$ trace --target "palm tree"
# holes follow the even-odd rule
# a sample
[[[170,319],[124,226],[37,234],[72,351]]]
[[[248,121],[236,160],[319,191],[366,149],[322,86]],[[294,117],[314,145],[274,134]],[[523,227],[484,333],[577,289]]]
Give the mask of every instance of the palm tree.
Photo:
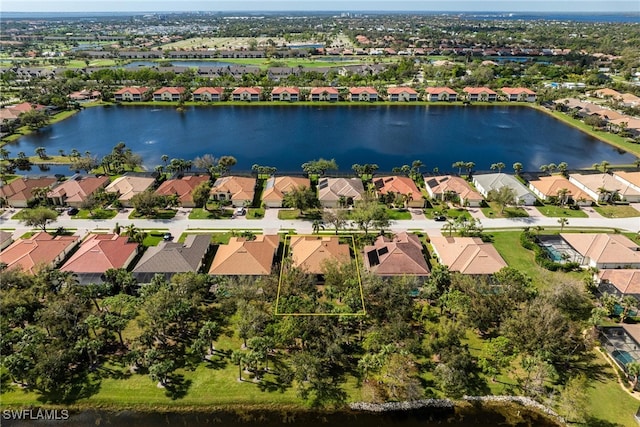
[[[235,350],[231,355],[231,362],[238,365],[239,373],[238,381],[243,381],[242,374],[242,366],[245,361],[245,354],[241,351],[239,350]]]
[[[46,159],[47,158],[46,151],[45,147],[37,147],[35,150],[36,155],[42,159]]]
[[[627,320],[632,309],[638,305],[638,301],[632,296],[628,295],[621,299],[619,303],[623,310],[620,316],[620,323],[624,322]]]
[[[638,380],[640,376],[640,363],[635,361],[631,362],[630,362],[625,366],[628,374],[632,379],[632,388],[634,391],[638,383]]]
[[[313,221],[312,226],[313,230],[313,234],[318,234],[321,227],[324,231],[324,226],[321,221],[316,219],[316,220]]]
[[[500,173],[502,172],[500,171],[506,167],[505,163],[501,162],[497,162],[499,163],[493,163],[490,167],[491,170],[498,170],[498,173]]]
[[[557,194],[558,200],[561,206],[563,206],[567,203],[570,192],[567,188],[562,188],[557,191]]]
[[[523,164],[519,162],[517,162],[513,164],[513,168],[516,175],[519,176],[519,175],[523,169]]]
[[[599,202],[607,202],[610,198],[610,193],[608,189],[604,187],[600,187],[597,189],[599,196]]]
[[[599,166],[603,173],[607,173],[609,169],[610,163],[610,162],[609,162],[605,160],[601,161]]]
[[[562,175],[566,177],[567,175],[568,165],[566,162],[562,162],[557,165],[557,169]]]
[[[456,224],[452,221],[451,220],[447,220],[447,222],[443,225],[442,229],[446,231],[448,231],[449,237],[451,237],[453,232],[456,228]]]
[[[636,168],[640,169],[640,159],[636,159],[633,163],[636,167]]]
[[[560,229],[561,233],[563,230],[564,226],[569,224],[568,218],[562,217],[560,218],[559,218],[557,222],[559,223],[561,228]]]
[[[466,164],[466,162],[462,161],[458,161],[454,163],[453,162],[452,167],[457,168],[458,168],[458,175],[461,175],[461,171],[463,167],[464,168]]]
[[[169,160],[169,156],[165,154],[161,156],[161,159],[164,163],[166,168],[167,164],[168,160]]]
[[[473,168],[475,167],[475,163],[473,162],[466,162],[464,166],[467,171],[468,178],[469,176],[470,178]]]

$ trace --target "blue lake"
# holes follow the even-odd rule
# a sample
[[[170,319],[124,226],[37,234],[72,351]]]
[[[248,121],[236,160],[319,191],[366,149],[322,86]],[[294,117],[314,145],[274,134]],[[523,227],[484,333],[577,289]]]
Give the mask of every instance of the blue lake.
[[[588,167],[594,163],[606,160],[613,164],[632,163],[636,157],[612,147],[533,108],[497,106],[294,106],[221,106],[191,107],[180,113],[174,108],[117,106],[88,108],[66,120],[24,137],[6,147],[14,156],[19,150],[32,155],[37,147],[44,146],[49,154],[58,154],[59,148],[68,153],[72,148],[101,156],[108,153],[114,145],[121,141],[141,155],[148,169],[162,163],[161,156],[166,153],[170,158],[193,159],[206,153],[235,156],[239,161],[234,170],[249,170],[253,164],[276,166],[280,172],[300,171],[301,163],[321,157],[336,159],[341,171],[350,172],[353,163],[376,163],[383,172],[418,159],[425,163],[424,172],[438,167],[441,172],[453,170],[452,163],[459,161],[474,161],[478,171],[487,171],[492,163],[504,162],[510,172],[513,162],[521,162],[527,171],[537,171],[542,164],[567,162],[570,168]]]

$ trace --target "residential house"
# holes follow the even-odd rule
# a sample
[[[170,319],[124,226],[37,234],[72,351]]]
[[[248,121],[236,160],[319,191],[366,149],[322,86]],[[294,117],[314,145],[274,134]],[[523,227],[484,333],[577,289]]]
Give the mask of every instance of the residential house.
[[[102,95],[100,91],[84,89],[85,90],[77,91],[73,92],[68,96],[70,100],[79,102],[84,101],[91,101],[100,99]]]
[[[598,290],[603,294],[608,293],[620,298],[627,296],[631,296],[635,298],[640,302],[640,269],[604,269],[598,271],[597,276]]]
[[[199,87],[193,91],[192,97],[194,101],[205,101],[214,102],[221,101],[224,93],[224,88],[220,87]]]
[[[250,206],[253,202],[255,193],[256,179],[246,177],[228,176],[219,178],[216,180],[211,190],[211,195],[214,200],[223,201],[230,201],[234,207]]]
[[[80,208],[82,203],[91,195],[95,193],[100,189],[108,185],[110,181],[108,176],[87,176],[75,175],[67,180],[60,183],[54,187],[47,194],[47,198],[53,205],[66,206],[70,206]]]
[[[170,196],[174,195],[178,197],[179,202],[182,207],[189,208],[194,208],[195,206],[192,195],[193,190],[202,183],[210,180],[208,176],[189,175],[174,179],[170,179],[162,183],[155,192],[156,194],[164,196]]]
[[[248,101],[252,102],[260,100],[260,96],[262,89],[258,87],[240,87],[235,89],[232,93],[232,101]]]
[[[625,93],[621,95],[619,99],[622,104],[627,107],[633,107],[640,106],[640,97],[630,93]]]
[[[621,198],[625,201],[630,202],[640,202],[640,192],[628,184],[626,184],[607,173],[589,174],[576,174],[569,175],[569,181],[576,185],[580,189],[588,194],[592,198],[600,202],[607,202]]]
[[[338,237],[319,236],[302,236],[296,235],[290,237],[289,246],[289,253],[291,257],[293,266],[311,274],[323,274],[324,270],[324,264],[330,262],[346,263],[350,261],[350,249],[348,244],[344,244],[340,242]]]
[[[484,199],[481,194],[474,190],[467,181],[459,177],[451,175],[443,175],[445,176],[425,177],[426,189],[430,197],[434,199],[447,200],[453,200],[458,199],[459,203],[464,206],[479,207]]]
[[[533,193],[519,181],[514,176],[503,173],[495,173],[489,174],[474,175],[473,182],[476,188],[481,195],[486,198],[491,190],[499,191],[503,187],[508,187],[514,190],[516,201],[518,205],[533,206],[537,199]]]
[[[271,101],[287,101],[294,102],[300,100],[300,89],[296,87],[275,87],[271,93]]]
[[[153,101],[180,101],[182,97],[186,90],[186,88],[182,87],[163,87],[153,92]]]
[[[463,90],[467,97],[467,100],[472,102],[476,101],[487,102],[497,101],[497,93],[494,91],[486,87],[465,87]]]
[[[613,89],[607,88],[602,88],[604,89],[595,90],[593,93],[594,96],[599,98],[606,99],[608,98],[616,100],[620,99],[622,97],[622,93],[619,92]]]
[[[78,277],[80,283],[97,283],[103,281],[103,273],[109,269],[127,268],[138,253],[139,243],[129,242],[128,237],[115,234],[90,234],[82,243],[77,251],[68,259],[60,269],[62,271],[67,271],[75,273]]]
[[[334,102],[339,100],[339,92],[336,88],[330,87],[315,87],[310,90],[310,101],[327,101]]]
[[[620,132],[624,131],[629,133],[632,137],[636,137],[640,136],[640,119],[627,116],[621,117],[621,118],[609,120],[609,126],[612,130]]]
[[[425,91],[427,95],[427,101],[435,102],[436,101],[457,101],[458,97],[458,93],[454,90],[450,88],[446,87],[428,87]]]
[[[139,176],[127,174],[116,179],[105,188],[105,192],[118,193],[118,199],[123,206],[127,207],[131,207],[131,200],[135,195],[143,192],[150,188],[155,182],[155,178],[146,176]]]
[[[279,237],[276,235],[257,235],[252,241],[244,237],[231,237],[228,244],[219,245],[209,271],[209,275],[240,276],[265,276],[271,274],[274,258],[279,245]]]
[[[353,87],[349,89],[349,101],[378,101],[378,93],[375,88],[369,87]]]
[[[563,240],[583,257],[582,265],[588,267],[594,267],[600,269],[614,269],[618,268],[635,269],[640,268],[640,247],[628,238],[620,234],[588,233],[562,233],[560,235]]]
[[[529,181],[529,187],[534,194],[544,201],[549,201],[555,198],[559,199],[564,198],[564,203],[574,203],[581,206],[589,206],[595,201],[589,194],[581,190],[562,175],[552,175],[550,176],[541,176],[535,179]]]
[[[376,193],[379,198],[382,195],[402,195],[406,201],[405,206],[415,208],[423,208],[425,203],[424,199],[421,192],[411,178],[402,176],[388,176],[386,177],[373,178],[373,184],[376,189]]]
[[[640,324],[630,323],[623,323],[618,326],[606,326],[600,327],[600,342],[615,362],[623,371],[628,373],[627,364],[634,362],[640,362]],[[633,375],[629,375],[629,380],[633,380]]]
[[[514,88],[508,87],[504,87],[500,90],[507,98],[508,101],[517,101],[536,102],[536,93],[528,88],[520,87]]]
[[[482,275],[494,274],[507,265],[495,248],[489,243],[482,242],[482,239],[474,237],[454,237],[432,236],[430,240],[434,253],[440,261],[440,263],[447,266],[450,271],[459,272],[463,274]]]
[[[116,102],[129,101],[147,101],[150,97],[150,89],[146,87],[126,87],[119,90],[114,93],[114,98]]]
[[[341,206],[348,206],[353,205],[355,201],[361,200],[365,190],[361,179],[357,178],[321,178],[318,183],[318,199],[323,207],[334,208]]]
[[[149,247],[145,252],[132,271],[139,283],[147,283],[152,279],[155,274],[163,274],[167,279],[175,274],[187,272],[199,272],[210,246],[211,238],[211,234],[188,234],[183,243],[170,241],[162,241],[156,246]]]
[[[30,201],[36,198],[34,191],[37,193],[38,189],[47,188],[47,189],[58,181],[54,178],[45,177],[39,178],[34,178],[24,177],[13,180],[11,183],[0,186],[0,196],[8,206],[19,208],[24,208],[28,206]]]
[[[310,188],[310,181],[308,178],[298,177],[283,176],[281,177],[272,177],[267,180],[265,186],[262,196],[262,200],[265,206],[271,208],[278,208],[283,207],[284,196],[288,193],[292,191],[303,187]]]
[[[0,252],[0,261],[7,266],[7,269],[20,268],[25,272],[31,274],[35,274],[42,266],[56,267],[61,263],[70,252],[79,242],[79,237],[75,236],[53,236],[44,232],[39,232],[26,239],[20,239],[14,242]]]
[[[391,239],[385,236],[378,236],[373,245],[364,246],[364,263],[367,270],[375,274],[382,276],[401,276],[406,275],[424,277],[428,276],[430,272],[423,253],[423,247],[418,236],[406,232],[402,232],[397,234]]]
[[[418,101],[418,92],[411,88],[407,87],[392,87],[387,89],[387,92],[389,101]]]
[[[634,172],[618,171],[613,174],[614,178],[621,182],[623,185],[627,185],[636,190],[636,191],[640,191],[640,172]]]

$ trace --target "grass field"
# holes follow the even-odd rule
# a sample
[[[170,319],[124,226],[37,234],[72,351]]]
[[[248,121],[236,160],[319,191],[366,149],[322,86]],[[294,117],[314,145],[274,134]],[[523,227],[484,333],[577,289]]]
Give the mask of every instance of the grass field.
[[[587,218],[588,216],[586,213],[579,209],[571,209],[567,206],[545,205],[543,206],[539,206],[535,207],[545,216],[550,217],[556,217],[579,218]]]
[[[600,206],[595,206],[594,210],[604,217],[609,218],[619,218],[638,217],[640,216],[640,212],[630,206],[622,205],[602,205]]]
[[[387,211],[390,220],[410,220],[411,218],[411,214],[408,210],[404,209],[400,210],[396,209],[387,209]]]
[[[233,212],[231,209],[213,210],[208,211],[201,208],[193,208],[189,215],[189,219],[193,219],[197,220],[204,219],[211,219],[232,218]]]
[[[136,210],[134,209],[129,216],[129,219],[149,218],[154,219],[170,219],[174,218],[176,214],[176,210],[170,209],[158,209],[155,214],[155,215],[148,217],[143,216],[138,214]]]
[[[525,217],[529,216],[527,212],[522,208],[516,207],[505,207],[504,211],[501,214],[501,209],[496,202],[488,202],[489,206],[481,208],[481,209],[486,218],[504,218]]]
[[[117,211],[113,209],[94,209],[92,215],[88,210],[84,209],[80,209],[78,213],[71,218],[74,219],[110,219],[116,216]]]

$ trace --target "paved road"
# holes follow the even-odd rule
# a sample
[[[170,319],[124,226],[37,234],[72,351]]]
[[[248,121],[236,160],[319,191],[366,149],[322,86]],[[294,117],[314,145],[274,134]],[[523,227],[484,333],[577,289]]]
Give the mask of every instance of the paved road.
[[[178,235],[185,231],[208,231],[238,229],[256,229],[271,233],[283,230],[294,230],[300,233],[312,233],[312,225],[311,221],[295,220],[279,220],[275,209],[270,209],[263,219],[252,220],[241,217],[230,219],[206,220],[190,220],[185,212],[179,214],[172,220],[146,220],[142,219],[130,220],[124,215],[108,220],[81,220],[72,219],[64,213],[53,223],[49,227],[54,229],[60,226],[85,231],[100,229],[105,230],[112,230],[117,222],[121,226],[133,224],[142,229],[157,229],[170,230],[174,235]],[[541,216],[518,218],[485,218],[480,220],[485,229],[519,228],[540,226],[545,227],[559,227],[558,219]],[[569,218],[568,228],[576,227],[585,228],[615,228],[631,232],[640,232],[640,218],[628,218],[610,219],[602,218]],[[444,223],[418,217],[411,220],[393,221],[391,227],[392,231],[421,230],[440,230]],[[0,219],[2,228],[9,229],[15,229],[15,234],[23,233],[30,230],[16,220],[6,219],[15,213],[4,213]]]

